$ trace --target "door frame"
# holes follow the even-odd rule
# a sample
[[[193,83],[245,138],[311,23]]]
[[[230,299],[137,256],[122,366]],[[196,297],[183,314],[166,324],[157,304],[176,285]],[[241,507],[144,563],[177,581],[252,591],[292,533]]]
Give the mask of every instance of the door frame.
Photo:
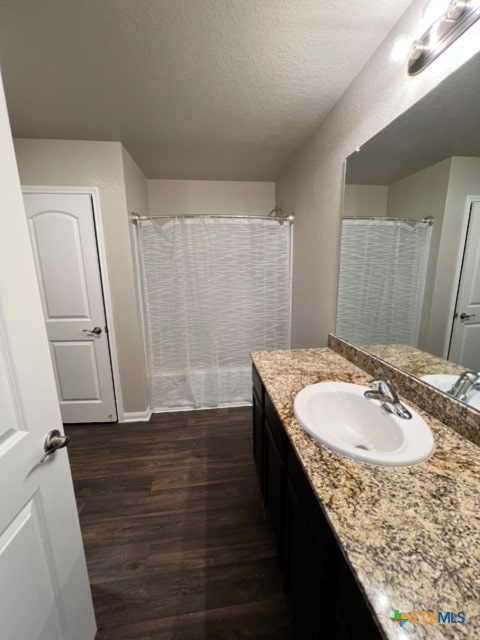
[[[108,330],[108,339],[115,401],[117,413],[117,422],[121,423],[125,421],[125,416],[121,386],[115,325],[109,278],[108,266],[103,225],[103,220],[100,202],[100,193],[98,187],[88,187],[29,185],[21,184],[22,193],[61,194],[72,194],[89,195],[92,199],[93,219],[95,231],[100,275],[106,319]]]
[[[457,262],[454,274],[453,286],[447,323],[447,329],[445,337],[444,350],[443,355],[444,359],[448,360],[452,337],[454,317],[460,284],[463,263],[466,246],[469,225],[473,204],[480,201],[480,195],[478,196],[467,196],[462,222],[458,256],[457,257]]]

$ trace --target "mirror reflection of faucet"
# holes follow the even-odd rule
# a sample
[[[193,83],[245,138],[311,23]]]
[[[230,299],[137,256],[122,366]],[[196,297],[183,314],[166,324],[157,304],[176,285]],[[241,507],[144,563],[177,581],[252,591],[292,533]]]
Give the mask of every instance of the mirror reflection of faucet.
[[[466,371],[462,375],[432,374],[422,376],[421,380],[450,395],[456,399],[466,403],[473,407],[480,409],[480,372]]]
[[[472,371],[466,371],[461,375],[449,391],[447,392],[455,398],[466,403],[471,392],[480,391],[480,373]]]

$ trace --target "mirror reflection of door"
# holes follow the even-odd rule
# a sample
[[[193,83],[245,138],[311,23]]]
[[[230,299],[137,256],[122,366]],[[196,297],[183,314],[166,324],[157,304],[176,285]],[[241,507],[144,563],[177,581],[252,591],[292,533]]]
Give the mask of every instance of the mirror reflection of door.
[[[472,204],[458,289],[455,315],[449,351],[449,359],[468,368],[476,371],[480,371],[480,200]]]

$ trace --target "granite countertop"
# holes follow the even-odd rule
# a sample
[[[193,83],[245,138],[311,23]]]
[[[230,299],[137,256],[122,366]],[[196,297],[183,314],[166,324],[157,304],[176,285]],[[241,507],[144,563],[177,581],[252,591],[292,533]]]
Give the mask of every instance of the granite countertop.
[[[313,440],[298,424],[293,415],[293,398],[306,385],[333,379],[365,385],[370,376],[332,350],[326,348],[253,353],[252,358],[300,461],[379,623],[386,638],[398,640],[415,639],[480,638],[480,459],[478,447],[416,407],[432,429],[437,450],[429,461],[413,467],[384,467],[367,465],[339,455]],[[406,624],[403,628],[389,620],[395,609],[402,611],[465,611],[466,624]]]
[[[466,371],[465,367],[443,359],[439,357],[406,344],[376,344],[362,347],[363,349],[413,376],[420,378],[425,375],[432,374],[438,374],[459,375]]]

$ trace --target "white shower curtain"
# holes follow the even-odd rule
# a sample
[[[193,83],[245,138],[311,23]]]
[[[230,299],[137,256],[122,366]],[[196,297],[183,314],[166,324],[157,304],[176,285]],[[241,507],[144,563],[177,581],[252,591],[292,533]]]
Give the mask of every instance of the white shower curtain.
[[[140,263],[142,268],[149,371],[150,401],[153,411],[245,405],[251,403],[251,351],[288,348],[290,337],[290,226],[271,220],[199,217],[195,218],[174,218],[169,221],[142,221],[139,227],[139,241]]]
[[[427,223],[410,224],[401,220],[384,220],[380,219],[344,220],[342,226],[342,236],[336,332],[338,336],[359,345],[402,343],[416,347],[423,299],[431,230]]]

